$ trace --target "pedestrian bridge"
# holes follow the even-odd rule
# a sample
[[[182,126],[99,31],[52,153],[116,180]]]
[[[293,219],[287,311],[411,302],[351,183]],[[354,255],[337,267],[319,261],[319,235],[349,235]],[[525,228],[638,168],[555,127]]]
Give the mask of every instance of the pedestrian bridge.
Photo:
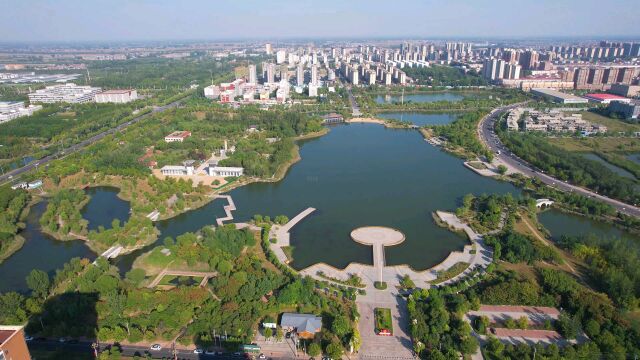
[[[537,208],[541,208],[550,206],[555,202],[551,200],[545,198],[543,199],[537,199],[536,202],[536,206]]]

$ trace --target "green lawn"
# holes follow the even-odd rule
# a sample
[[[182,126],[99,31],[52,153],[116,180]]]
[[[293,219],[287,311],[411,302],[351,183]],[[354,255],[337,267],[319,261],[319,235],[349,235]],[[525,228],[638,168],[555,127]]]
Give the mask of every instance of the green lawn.
[[[437,284],[448,280],[458,275],[464,271],[468,268],[470,264],[466,262],[458,262],[450,268],[445,271],[439,271],[435,280],[431,281],[432,284]]]
[[[627,123],[619,119],[615,119],[611,118],[595,113],[588,111],[582,111],[583,119],[591,122],[607,126],[608,130],[611,132],[633,132],[640,131],[640,124],[633,124]]]
[[[390,308],[375,308],[374,313],[375,316],[376,332],[385,329],[393,333],[392,325],[391,312]]]

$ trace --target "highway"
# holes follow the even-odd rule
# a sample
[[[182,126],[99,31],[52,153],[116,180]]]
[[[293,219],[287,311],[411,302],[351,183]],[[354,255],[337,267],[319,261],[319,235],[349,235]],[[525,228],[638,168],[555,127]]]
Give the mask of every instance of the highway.
[[[143,114],[132,119],[113,128],[100,133],[71,146],[58,152],[34,161],[22,167],[10,171],[0,176],[0,184],[7,182],[26,172],[44,165],[54,160],[78,151],[96,142],[109,135],[122,130],[133,124],[137,123],[153,114],[165,111],[168,109],[176,107],[182,102],[183,98],[172,103],[165,105],[153,108],[151,112]]]
[[[501,107],[493,110],[491,113],[481,119],[478,125],[478,132],[480,139],[494,154],[495,158],[527,176],[536,178],[548,185],[562,191],[569,192],[574,192],[592,198],[599,200],[610,205],[620,212],[631,216],[640,217],[640,208],[596,193],[592,191],[552,177],[535,168],[518,157],[514,154],[505,146],[501,143],[494,130],[495,124],[501,113],[522,105],[521,103]]]

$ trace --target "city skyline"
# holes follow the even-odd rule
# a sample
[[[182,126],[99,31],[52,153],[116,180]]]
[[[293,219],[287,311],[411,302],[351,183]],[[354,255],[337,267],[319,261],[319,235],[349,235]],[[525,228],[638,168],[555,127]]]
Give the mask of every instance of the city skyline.
[[[633,26],[635,12],[626,10],[635,6],[631,0],[616,0],[608,3],[604,12],[601,2],[567,0],[560,4],[550,1],[526,1],[516,5],[506,1],[457,1],[453,2],[429,1],[408,1],[394,11],[389,11],[388,4],[380,2],[354,1],[343,3],[333,0],[323,2],[280,0],[273,1],[267,6],[254,3],[224,3],[196,0],[177,5],[168,1],[142,1],[128,2],[120,0],[100,4],[83,2],[76,0],[61,0],[54,3],[42,0],[28,0],[2,7],[9,10],[0,14],[0,28],[5,42],[82,42],[190,40],[294,39],[421,38],[505,38],[593,38],[612,37],[627,38],[640,36]]]

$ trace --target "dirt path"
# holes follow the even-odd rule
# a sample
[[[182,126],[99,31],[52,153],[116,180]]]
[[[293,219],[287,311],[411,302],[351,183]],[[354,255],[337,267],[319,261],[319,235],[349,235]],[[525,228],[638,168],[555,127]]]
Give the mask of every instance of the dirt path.
[[[536,228],[532,226],[532,225],[529,221],[526,216],[522,217],[523,222],[535,237],[547,246],[555,246],[552,244],[540,234]],[[563,259],[566,265],[573,274],[579,277],[581,277],[581,276],[572,266],[569,259],[568,259],[563,255]]]

